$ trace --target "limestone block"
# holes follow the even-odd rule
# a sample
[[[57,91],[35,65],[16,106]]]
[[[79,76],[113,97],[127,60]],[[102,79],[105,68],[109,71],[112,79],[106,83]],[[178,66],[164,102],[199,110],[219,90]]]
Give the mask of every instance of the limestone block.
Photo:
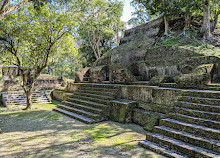
[[[134,123],[138,124],[144,127],[144,129],[148,131],[152,131],[154,127],[154,126],[159,125],[159,121],[161,117],[161,116],[152,112],[148,112],[140,109],[134,109],[133,112],[133,119]]]
[[[136,104],[136,102],[135,101],[123,100],[115,100],[111,102],[111,105],[110,118],[113,122],[114,121],[122,123],[127,123],[132,122],[132,109],[135,108]]]
[[[193,70],[193,73],[187,74],[183,74],[176,77],[176,82],[178,87],[196,87],[210,84],[211,82],[211,75],[214,65],[215,64],[204,64],[197,67]]]
[[[126,68],[125,67],[115,66],[111,66],[109,70],[109,79],[111,83],[124,83],[128,84],[132,82],[136,82],[137,81],[133,74]]]
[[[55,100],[62,101],[66,101],[72,94],[73,96],[73,93],[63,92],[65,91],[54,90],[52,93],[52,98]]]
[[[82,70],[75,73],[75,82],[78,83],[83,82],[85,78],[89,77],[89,71],[90,67],[87,67],[83,69]]]
[[[67,84],[67,88],[66,86],[65,91],[70,92],[74,92],[78,90],[82,84],[81,83],[77,83],[69,82]]]
[[[166,75],[161,75],[163,76],[156,76],[152,78],[151,79],[149,83],[151,85],[160,85],[160,83],[170,83],[174,82],[174,78],[170,76]]]
[[[99,82],[106,81],[108,76],[109,70],[108,66],[96,66],[98,67],[94,67],[90,68],[90,72],[89,81],[92,82],[96,83]]]
[[[211,82],[211,78],[210,74],[206,74],[193,73],[189,74],[183,74],[176,77],[176,83],[178,87],[183,87],[181,88],[188,87],[196,87],[210,84]]]

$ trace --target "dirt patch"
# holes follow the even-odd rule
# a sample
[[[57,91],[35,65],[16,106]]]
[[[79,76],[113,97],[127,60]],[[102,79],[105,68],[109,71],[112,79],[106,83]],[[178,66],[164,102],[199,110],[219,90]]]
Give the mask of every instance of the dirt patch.
[[[115,157],[124,158],[136,157],[141,158],[157,158],[162,156],[138,146],[138,142],[145,139],[145,132],[142,127],[132,124],[121,124],[108,121],[92,125],[88,125],[75,120],[52,111],[52,110],[57,104],[54,103],[50,104],[42,104],[34,105],[33,110],[29,111],[21,111],[22,107],[12,108],[4,108],[0,107],[0,127],[3,132],[0,136],[0,157],[22,157],[35,158],[39,157],[68,158],[68,157],[75,158],[117,158]]]

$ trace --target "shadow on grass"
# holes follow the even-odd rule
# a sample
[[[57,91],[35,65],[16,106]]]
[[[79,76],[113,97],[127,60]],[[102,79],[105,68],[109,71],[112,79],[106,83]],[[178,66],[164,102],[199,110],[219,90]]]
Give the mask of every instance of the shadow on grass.
[[[6,138],[0,143],[2,147],[4,146],[6,150],[1,151],[0,156],[16,157],[18,155],[21,157],[25,157],[31,155],[34,157],[63,157],[64,154],[68,153],[71,155],[66,157],[130,157],[137,153],[130,153],[138,149],[139,155],[138,157],[152,157],[148,155],[147,156],[145,151],[140,149],[137,145],[141,139],[136,135],[145,133],[140,126],[134,125],[125,125],[108,121],[91,125],[87,125],[74,120],[56,112],[52,112],[50,108],[54,105],[59,104],[59,102],[53,103],[49,104],[35,105],[44,108],[35,109],[31,111],[10,111],[3,108],[4,112],[0,114],[0,127],[5,134],[14,135],[12,138]],[[10,144],[10,149],[6,146]],[[19,131],[19,135],[17,138],[16,136]],[[140,128],[143,133],[139,132]],[[69,138],[65,140],[67,136]]]

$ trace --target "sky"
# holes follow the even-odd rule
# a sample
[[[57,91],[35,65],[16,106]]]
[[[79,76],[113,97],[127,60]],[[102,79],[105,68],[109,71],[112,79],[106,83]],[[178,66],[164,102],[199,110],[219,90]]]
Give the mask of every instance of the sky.
[[[122,22],[123,21],[127,22],[131,17],[131,13],[133,9],[132,8],[130,5],[130,2],[133,0],[123,0],[124,2],[124,10],[122,18]]]

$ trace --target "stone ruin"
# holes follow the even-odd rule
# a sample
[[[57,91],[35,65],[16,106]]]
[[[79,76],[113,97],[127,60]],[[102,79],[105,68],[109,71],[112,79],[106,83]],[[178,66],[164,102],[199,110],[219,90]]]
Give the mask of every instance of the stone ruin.
[[[22,89],[19,83],[22,83],[22,79],[19,72],[18,67],[13,65],[6,65],[2,66],[2,76],[3,82],[0,83],[3,85],[0,85],[0,90],[16,90],[14,91],[20,90]],[[35,90],[51,90],[59,87],[60,86],[66,86],[66,82],[64,78],[60,77],[55,77],[45,74],[41,74],[38,78],[35,84]]]
[[[125,36],[121,41],[120,45],[109,52],[104,56],[94,63],[92,67],[84,69],[76,74],[76,81],[79,83],[68,82],[66,89],[56,89],[53,93],[53,98],[63,102],[53,110],[85,123],[90,124],[108,120],[123,123],[132,123],[140,125],[146,130],[146,140],[139,141],[139,145],[168,157],[174,157],[178,158],[187,157],[193,158],[200,157],[211,157],[215,158],[220,156],[220,128],[220,87],[218,84],[214,85],[204,86],[211,82],[219,82],[220,76],[220,58],[213,56],[207,56],[197,53],[190,49],[169,46],[153,47],[157,37],[161,36],[163,32],[163,20],[160,19],[126,31]],[[182,88],[169,87],[173,84]],[[162,85],[168,83],[168,87],[161,87]],[[182,25],[173,23],[176,26],[182,27]],[[123,83],[121,84],[105,84],[107,83]]]
[[[166,76],[174,79],[164,80],[157,80],[161,82],[176,82],[177,86],[182,87],[187,85],[192,87],[200,85],[205,85],[211,82],[220,82],[220,59],[215,56],[208,56],[201,54],[197,53],[193,50],[180,47],[170,46],[162,46],[158,47],[154,46],[156,39],[162,35],[164,31],[164,24],[162,19],[158,19],[145,24],[125,31],[125,35],[123,39],[121,39],[119,46],[110,51],[98,60],[94,64],[91,68],[87,68],[87,78],[89,75],[89,82],[104,82],[108,81],[111,83],[123,83],[128,84],[133,82],[142,81],[146,81],[155,80],[154,77],[161,76],[161,77]],[[176,28],[170,28],[175,31],[175,29],[181,29],[181,27],[184,27],[179,20],[169,22]],[[202,67],[203,67],[204,71],[196,71]],[[175,27],[178,26],[179,28]]]

